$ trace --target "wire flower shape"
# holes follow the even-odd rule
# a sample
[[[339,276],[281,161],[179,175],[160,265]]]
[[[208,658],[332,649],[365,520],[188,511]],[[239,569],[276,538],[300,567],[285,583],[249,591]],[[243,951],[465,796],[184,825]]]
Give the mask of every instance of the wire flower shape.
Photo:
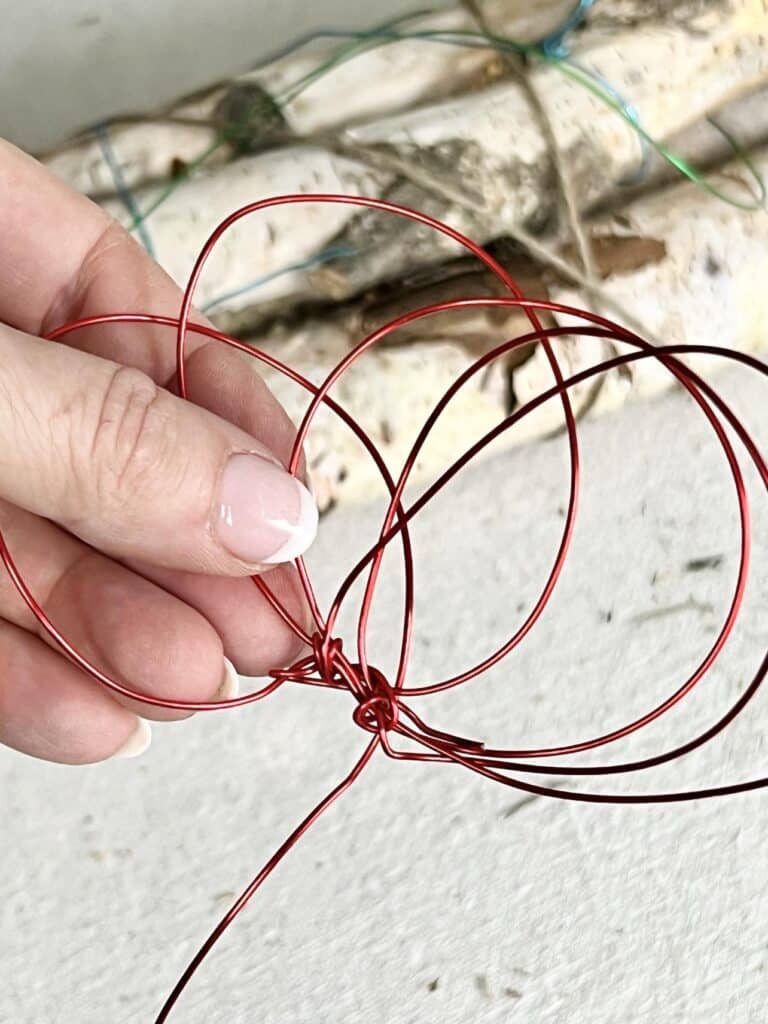
[[[340,418],[366,448],[390,495],[379,537],[343,580],[326,614],[321,611],[303,559],[295,562],[313,620],[312,632],[305,630],[278,600],[263,577],[252,579],[274,610],[311,652],[287,668],[275,668],[262,688],[228,700],[209,702],[170,700],[135,691],[94,666],[58,630],[28,588],[1,534],[0,555],[16,587],[44,630],[80,669],[110,690],[154,706],[199,712],[239,707],[265,698],[287,683],[346,690],[353,699],[352,721],[370,738],[351,770],[315,807],[277,849],[211,933],[182,974],[154,1021],[164,1023],[188,983],[212,947],[287,853],[328,808],[356,781],[377,750],[393,759],[456,764],[493,781],[524,792],[568,801],[627,804],[674,802],[730,795],[768,787],[768,777],[681,792],[608,793],[541,785],[525,776],[589,777],[633,773],[669,762],[705,744],[728,726],[757,693],[768,667],[766,652],[751,680],[727,712],[694,739],[650,757],[615,764],[558,765],[553,759],[598,749],[628,736],[662,716],[693,690],[721,653],[733,629],[743,601],[750,560],[750,509],[743,476],[726,427],[737,437],[768,490],[768,465],[750,434],[716,390],[680,359],[698,353],[736,361],[766,376],[768,367],[752,356],[714,345],[671,344],[658,347],[604,317],[554,302],[526,298],[503,267],[479,245],[451,227],[423,213],[378,199],[347,195],[305,194],[275,197],[252,203],[231,214],[213,231],[196,260],[176,318],[135,311],[93,316],[60,326],[47,335],[54,342],[79,329],[107,323],[164,325],[175,331],[178,391],[187,400],[184,352],[189,331],[233,347],[286,375],[312,396],[298,429],[288,469],[297,474],[303,446],[318,410],[324,405]],[[498,749],[430,727],[413,709],[418,697],[464,685],[498,663],[521,643],[539,619],[561,575],[573,536],[580,482],[579,441],[569,392],[574,386],[613,369],[647,359],[657,359],[691,397],[713,431],[727,461],[739,508],[740,550],[737,578],[724,621],[715,639],[695,669],[664,701],[620,728],[570,744],[536,749]],[[467,298],[443,302],[411,311],[374,331],[353,347],[319,387],[274,357],[206,325],[190,321],[193,296],[205,264],[224,233],[241,218],[275,207],[311,203],[339,204],[388,212],[436,230],[472,254],[507,287],[508,297]],[[483,449],[549,400],[560,402],[565,422],[570,472],[569,498],[558,548],[546,581],[530,612],[514,634],[478,663],[439,682],[418,686],[408,684],[408,664],[414,632],[414,565],[409,523]],[[491,349],[460,374],[429,414],[395,480],[367,432],[329,395],[332,388],[362,354],[403,326],[451,309],[518,308],[529,318],[530,330]],[[471,446],[406,508],[402,496],[423,446],[449,403],[474,376],[515,348],[540,344],[552,370],[553,385],[507,416]],[[394,541],[402,550],[404,573],[404,611],[396,671],[390,680],[368,660],[367,643],[371,607],[385,551]],[[610,340],[630,349],[565,378],[556,355],[557,343],[566,337]],[[365,579],[356,633],[356,654],[350,655],[334,632],[343,603],[355,581]],[[541,312],[565,315],[577,325],[543,327]]]

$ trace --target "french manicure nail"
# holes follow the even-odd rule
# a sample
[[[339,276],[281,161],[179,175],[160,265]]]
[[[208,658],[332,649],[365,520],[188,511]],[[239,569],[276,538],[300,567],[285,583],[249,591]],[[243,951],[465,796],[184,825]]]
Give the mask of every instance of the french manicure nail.
[[[223,680],[216,694],[214,699],[218,701],[223,701],[232,699],[238,695],[239,691],[239,676],[233,664],[224,656],[224,675]]]
[[[216,519],[216,529],[220,540],[230,553],[250,564],[274,564],[292,561],[304,552],[314,540],[318,522],[318,508],[307,488],[278,464],[256,454],[239,453],[231,456],[222,475]]]
[[[150,744],[152,736],[150,727],[148,722],[143,719],[139,718],[137,726],[128,738],[110,757],[114,759],[130,758],[137,757],[145,751]]]

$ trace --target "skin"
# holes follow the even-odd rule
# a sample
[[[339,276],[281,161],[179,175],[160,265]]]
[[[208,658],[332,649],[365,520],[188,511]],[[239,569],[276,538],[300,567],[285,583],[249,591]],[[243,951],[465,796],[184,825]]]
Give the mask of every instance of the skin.
[[[0,140],[0,529],[33,593],[62,633],[98,666],[142,692],[183,700],[212,700],[222,687],[225,654],[244,675],[259,675],[300,655],[294,636],[268,606],[248,576],[266,567],[242,564],[211,541],[210,525],[189,496],[215,484],[214,454],[207,465],[205,454],[224,446],[266,449],[287,464],[294,435],[293,425],[256,372],[227,347],[190,336],[186,363],[191,404],[170,393],[175,367],[173,332],[163,328],[107,326],[71,334],[60,344],[40,340],[53,327],[91,313],[145,311],[175,315],[182,299],[178,288],[129,235],[96,205],[67,187],[31,158]],[[90,763],[111,757],[136,732],[140,716],[159,721],[185,718],[185,714],[121,701],[59,655],[2,571],[0,585],[0,742],[57,763]],[[282,564],[269,569],[270,585],[301,621],[307,619],[294,567]],[[136,429],[123,395],[143,392],[152,396],[151,411]],[[107,392],[117,414],[104,418],[104,380],[121,383]],[[114,420],[120,428],[104,434],[103,424]],[[138,372],[115,375],[116,364]]]

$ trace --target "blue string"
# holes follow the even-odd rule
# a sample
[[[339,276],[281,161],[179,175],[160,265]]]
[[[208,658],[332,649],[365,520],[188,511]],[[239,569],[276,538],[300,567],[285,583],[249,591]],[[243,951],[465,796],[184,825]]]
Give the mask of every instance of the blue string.
[[[637,108],[623,97],[621,93],[605,78],[597,71],[572,59],[567,62],[590,77],[612,96],[624,115],[638,130],[637,135],[641,148],[641,157],[639,166],[630,176],[622,179],[617,183],[622,187],[628,187],[640,184],[647,177],[650,162],[651,148],[647,138],[642,128]]]
[[[225,293],[212,300],[202,307],[201,312],[206,314],[215,308],[230,300],[241,296],[285,274],[296,271],[308,270],[337,258],[354,255],[355,251],[352,247],[344,245],[338,245],[322,251],[302,261],[289,265],[260,277],[243,286]]]
[[[140,240],[151,257],[156,260],[156,251],[147,227],[141,216],[138,204],[125,179],[110,140],[108,125],[102,122],[96,126],[94,130],[102,152],[103,157],[111,173],[116,192],[129,214],[135,221],[139,219],[138,228],[138,233]]]
[[[574,30],[581,25],[595,0],[578,0],[577,5],[559,28],[541,39],[534,46],[547,56],[557,59],[562,59],[569,55],[570,50],[568,38]]]

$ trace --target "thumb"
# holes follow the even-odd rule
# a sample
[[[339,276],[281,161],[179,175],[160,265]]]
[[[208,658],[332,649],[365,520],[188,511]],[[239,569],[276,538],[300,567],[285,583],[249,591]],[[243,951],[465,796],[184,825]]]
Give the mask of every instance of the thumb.
[[[317,508],[308,490],[284,469],[271,453],[240,428],[160,388],[142,372],[62,345],[40,340],[0,324],[0,496],[17,505],[53,520],[103,552],[171,568],[225,575],[246,575],[265,565],[289,561],[299,556],[312,542],[317,528]]]

